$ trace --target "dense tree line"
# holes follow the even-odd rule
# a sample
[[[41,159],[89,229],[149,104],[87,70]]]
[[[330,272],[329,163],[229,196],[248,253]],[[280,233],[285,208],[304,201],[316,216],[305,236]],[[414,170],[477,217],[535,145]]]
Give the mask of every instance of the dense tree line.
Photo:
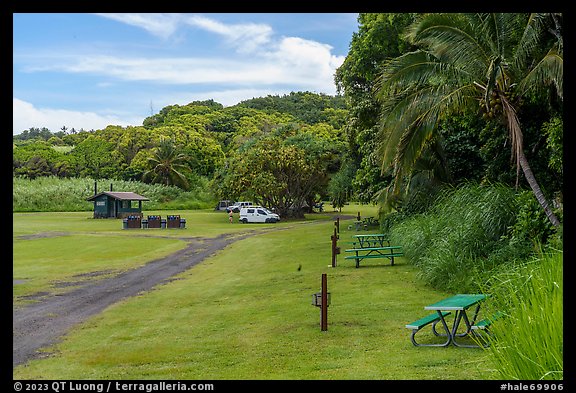
[[[67,132],[63,130],[53,133],[46,129],[31,129],[13,137],[13,175],[32,179],[42,176],[73,177],[87,177],[98,179],[134,180],[175,186],[188,190],[198,183],[199,178],[210,179],[215,198],[232,199],[248,198],[277,209],[283,215],[298,216],[318,198],[326,197],[326,186],[331,175],[340,169],[340,159],[346,147],[342,140],[340,129],[347,115],[342,98],[307,92],[301,92],[283,96],[269,96],[265,98],[248,100],[231,107],[226,107],[212,100],[192,102],[186,105],[170,105],[144,120],[142,126],[119,127],[111,125],[101,130]]]
[[[516,188],[530,188],[553,225],[559,225],[551,205],[562,205],[563,178],[558,158],[562,153],[563,50],[561,14],[359,14],[359,30],[352,38],[349,54],[336,75],[337,86],[347,100],[349,115],[344,129],[349,143],[350,161],[357,170],[352,180],[356,194],[363,201],[380,200],[387,211],[427,204],[440,185],[467,182],[502,182]]]

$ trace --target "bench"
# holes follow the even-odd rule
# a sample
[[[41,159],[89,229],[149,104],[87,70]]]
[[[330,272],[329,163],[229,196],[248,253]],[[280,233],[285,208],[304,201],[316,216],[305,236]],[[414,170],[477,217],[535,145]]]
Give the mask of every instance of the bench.
[[[489,334],[489,328],[494,321],[503,316],[503,312],[497,312],[492,315],[475,323],[475,324],[471,326],[471,329],[476,331],[480,330],[484,331]]]
[[[345,252],[354,252],[356,255],[346,256],[345,259],[356,259],[356,268],[360,267],[359,266],[360,260],[364,259],[379,258],[386,258],[390,259],[392,267],[394,264],[394,257],[400,257],[404,255],[401,249],[401,246],[386,246],[382,247],[368,247],[360,248],[346,249]]]
[[[441,319],[440,315],[436,312],[425,317],[419,319],[404,326],[412,330],[411,339],[412,343],[416,346],[445,346],[449,344],[450,338],[448,334],[445,335],[449,338],[446,343],[434,344],[425,344],[417,343],[415,339],[416,333],[420,331],[424,327],[430,324],[433,324],[432,329],[433,333],[437,336],[442,335],[436,332],[435,325],[442,320]],[[445,317],[451,313],[448,311],[442,311],[442,317]]]

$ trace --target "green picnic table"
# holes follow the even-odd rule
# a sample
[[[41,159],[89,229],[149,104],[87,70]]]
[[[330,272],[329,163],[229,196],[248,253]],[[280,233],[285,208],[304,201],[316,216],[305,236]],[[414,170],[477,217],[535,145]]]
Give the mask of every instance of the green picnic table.
[[[489,295],[483,294],[457,294],[424,307],[425,310],[430,310],[435,312],[418,320],[406,325],[407,328],[412,330],[411,341],[416,346],[447,346],[451,344],[460,347],[480,347],[480,345],[472,344],[466,344],[458,341],[456,337],[464,337],[469,335],[477,329],[486,329],[495,318],[495,316],[476,322],[482,303]],[[446,341],[442,343],[425,344],[416,342],[415,337],[416,333],[429,324],[432,324],[433,335],[446,337]],[[452,327],[449,327],[446,317],[450,315],[454,311],[454,316]],[[444,332],[440,333],[435,329],[438,322],[442,325]],[[467,315],[470,309],[474,310],[471,318]],[[459,330],[462,320],[465,325],[460,333]]]

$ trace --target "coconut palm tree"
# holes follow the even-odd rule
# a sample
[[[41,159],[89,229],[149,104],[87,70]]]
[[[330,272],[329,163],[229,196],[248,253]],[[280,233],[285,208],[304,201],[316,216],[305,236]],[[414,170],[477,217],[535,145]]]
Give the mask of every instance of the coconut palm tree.
[[[186,164],[187,156],[181,153],[178,153],[173,141],[167,138],[162,138],[158,146],[153,151],[153,155],[147,159],[151,169],[144,173],[143,179],[147,180],[149,179],[154,183],[161,183],[165,185],[174,185],[185,189],[189,186],[185,175],[181,173],[189,168]]]
[[[517,113],[522,97],[552,87],[555,94],[563,101],[563,48],[560,27],[562,14],[424,14],[407,30],[406,37],[419,49],[391,60],[385,64],[376,84],[376,95],[382,104],[381,123],[381,153],[383,170],[393,167],[394,189],[397,193],[403,178],[410,174],[416,161],[436,135],[438,119],[469,110],[484,112],[484,118],[501,120],[508,131],[518,175],[521,168],[528,183],[551,223],[556,226],[560,223],[549,206],[535,178],[524,153],[522,129]]]

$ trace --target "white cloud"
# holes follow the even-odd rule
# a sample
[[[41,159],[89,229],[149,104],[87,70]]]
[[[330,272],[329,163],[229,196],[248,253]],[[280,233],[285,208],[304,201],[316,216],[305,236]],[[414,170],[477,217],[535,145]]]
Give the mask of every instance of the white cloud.
[[[209,18],[197,15],[192,15],[185,20],[190,25],[196,27],[221,35],[226,39],[228,43],[236,47],[240,53],[251,53],[256,51],[262,46],[270,42],[273,31],[270,25],[249,23],[247,24],[235,24],[227,25]]]
[[[61,69],[73,72],[85,72],[110,75],[127,80],[142,80],[176,84],[194,84],[215,83],[248,84],[260,86],[295,84],[303,90],[317,89],[330,95],[336,92],[333,79],[335,71],[344,62],[344,56],[334,56],[330,45],[297,37],[283,37],[274,39],[273,30],[269,25],[252,23],[226,24],[205,16],[190,14],[103,14],[119,21],[139,26],[158,35],[172,33],[183,24],[217,34],[237,50],[239,57],[215,58],[200,57],[151,59],[145,58],[115,58],[108,56],[95,56],[79,59],[75,62],[68,59],[60,64]],[[168,27],[162,30],[158,27],[163,21]]]
[[[137,27],[142,28],[152,34],[165,39],[171,36],[177,29],[181,21],[180,14],[145,13],[98,13],[94,15],[100,16]]]
[[[118,125],[122,126],[133,125],[142,125],[142,119],[134,122],[119,119],[115,116],[100,115],[92,112],[80,112],[57,109],[45,108],[37,108],[25,101],[13,97],[13,136],[33,127],[38,128],[46,127],[52,132],[60,131],[64,125],[69,129],[74,128],[78,130],[82,129],[86,130],[97,129],[102,129],[109,125]]]
[[[334,55],[330,45],[297,37],[277,37],[270,25],[251,23],[226,24],[204,16],[188,14],[97,14],[106,18],[141,28],[154,35],[166,39],[171,37],[183,28],[194,28],[215,34],[235,50],[223,57],[195,52],[195,57],[184,57],[179,54],[168,57],[131,56],[126,54],[116,55],[92,53],[67,52],[63,47],[56,52],[52,50],[14,53],[14,67],[23,72],[56,72],[104,76],[94,84],[101,87],[120,81],[136,82],[141,81],[160,86],[162,90],[168,90],[167,85],[181,86],[174,93],[159,100],[155,96],[154,101],[166,101],[168,106],[177,102],[184,104],[194,100],[212,99],[225,105],[233,105],[242,100],[269,95],[286,94],[292,91],[310,91],[335,95],[334,74],[346,57]],[[118,115],[112,116],[91,112],[82,112],[51,108],[38,108],[27,102],[13,98],[14,133],[19,133],[31,127],[46,127],[54,132],[60,130],[62,126],[87,129],[100,129],[110,125],[140,125],[143,119],[121,120]],[[204,87],[211,86],[211,92],[191,92],[198,86]],[[182,87],[190,89],[190,93],[182,93]],[[126,92],[132,88],[127,85]]]

